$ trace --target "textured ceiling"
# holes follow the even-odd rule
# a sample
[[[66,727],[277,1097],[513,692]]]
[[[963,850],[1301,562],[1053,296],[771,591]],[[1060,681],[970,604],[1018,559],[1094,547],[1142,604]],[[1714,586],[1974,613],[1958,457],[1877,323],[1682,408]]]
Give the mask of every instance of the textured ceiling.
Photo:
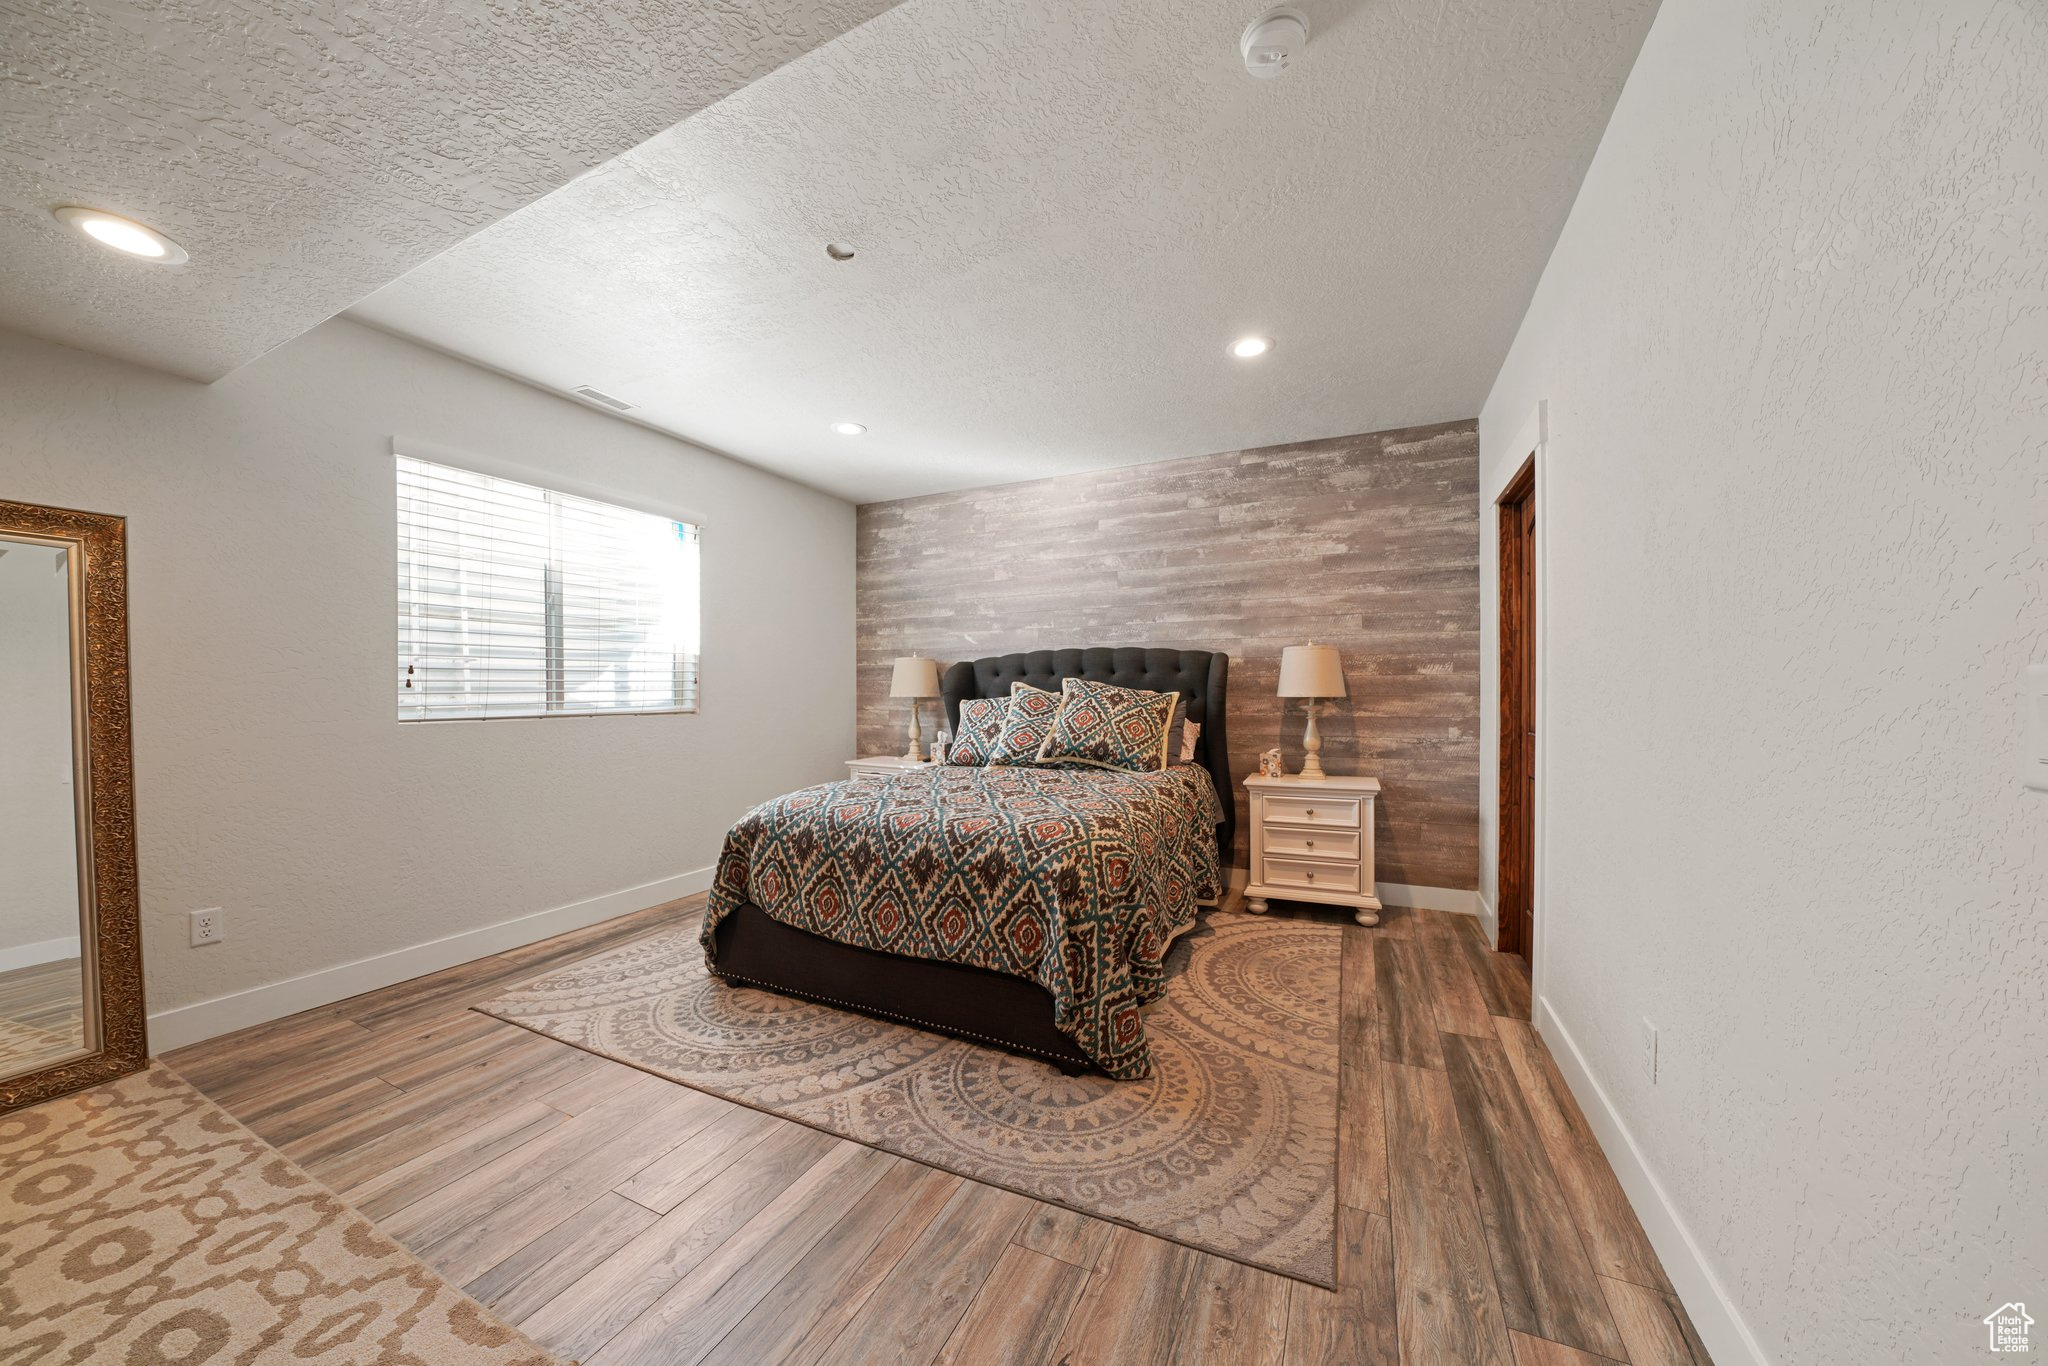
[[[1484,399],[1655,9],[1654,0],[1372,0],[1307,4],[1314,34],[1296,70],[1272,82],[1246,76],[1235,43],[1259,1],[909,0],[469,239],[361,303],[352,316],[565,391],[588,383],[640,405],[634,417],[849,497],[867,500],[1475,415]],[[1273,334],[1279,347],[1255,364],[1227,358],[1224,344],[1247,331]],[[871,434],[849,440],[826,430],[840,418],[868,423]],[[828,261],[826,240],[855,244],[854,261]]]
[[[0,325],[199,379],[214,379],[330,316],[441,250],[885,8],[887,0],[560,0],[538,5],[507,0],[352,0],[317,5],[287,0],[0,0]],[[156,267],[94,249],[52,221],[48,210],[66,202],[105,208],[152,223],[192,252],[187,266]]]

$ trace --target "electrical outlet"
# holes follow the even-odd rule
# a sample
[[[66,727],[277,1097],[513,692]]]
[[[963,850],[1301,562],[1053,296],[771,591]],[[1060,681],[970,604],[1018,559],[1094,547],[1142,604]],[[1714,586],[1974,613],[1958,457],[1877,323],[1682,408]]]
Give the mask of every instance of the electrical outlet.
[[[194,947],[221,942],[225,936],[223,911],[219,908],[208,908],[189,912],[190,945]]]
[[[1659,1058],[1659,1029],[1648,1017],[1643,1017],[1641,1021],[1643,1033],[1642,1065],[1645,1079],[1654,1086],[1657,1082]]]

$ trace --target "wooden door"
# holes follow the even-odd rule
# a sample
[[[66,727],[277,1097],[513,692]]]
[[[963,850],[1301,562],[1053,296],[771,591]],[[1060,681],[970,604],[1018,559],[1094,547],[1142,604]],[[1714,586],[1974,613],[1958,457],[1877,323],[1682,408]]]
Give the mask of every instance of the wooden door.
[[[1533,883],[1536,771],[1535,571],[1536,508],[1533,455],[1502,495],[1499,504],[1500,699],[1499,826],[1499,950],[1531,956],[1534,938]]]

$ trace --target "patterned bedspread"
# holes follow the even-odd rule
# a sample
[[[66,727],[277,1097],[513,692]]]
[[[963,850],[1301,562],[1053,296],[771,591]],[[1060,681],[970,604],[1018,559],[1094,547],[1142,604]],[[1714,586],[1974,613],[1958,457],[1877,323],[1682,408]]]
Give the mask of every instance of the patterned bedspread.
[[[1113,1077],[1148,1076],[1151,1063],[1139,1008],[1164,994],[1162,963],[1171,940],[1195,920],[1197,901],[1216,897],[1220,886],[1215,826],[1222,812],[1209,774],[1195,764],[1147,774],[1095,770],[941,766],[799,790],[757,806],[730,829],[711,890],[702,941],[710,962],[716,926],[746,900],[785,924],[840,942],[915,957],[972,965],[1036,981],[1054,996],[1056,1025]]]

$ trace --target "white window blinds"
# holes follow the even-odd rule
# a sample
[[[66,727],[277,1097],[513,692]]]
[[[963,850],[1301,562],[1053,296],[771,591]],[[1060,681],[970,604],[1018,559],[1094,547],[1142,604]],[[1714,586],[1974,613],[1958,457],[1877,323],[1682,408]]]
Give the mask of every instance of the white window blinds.
[[[400,455],[396,462],[398,520],[399,712],[401,720],[695,711],[698,697],[700,530],[696,525]]]

